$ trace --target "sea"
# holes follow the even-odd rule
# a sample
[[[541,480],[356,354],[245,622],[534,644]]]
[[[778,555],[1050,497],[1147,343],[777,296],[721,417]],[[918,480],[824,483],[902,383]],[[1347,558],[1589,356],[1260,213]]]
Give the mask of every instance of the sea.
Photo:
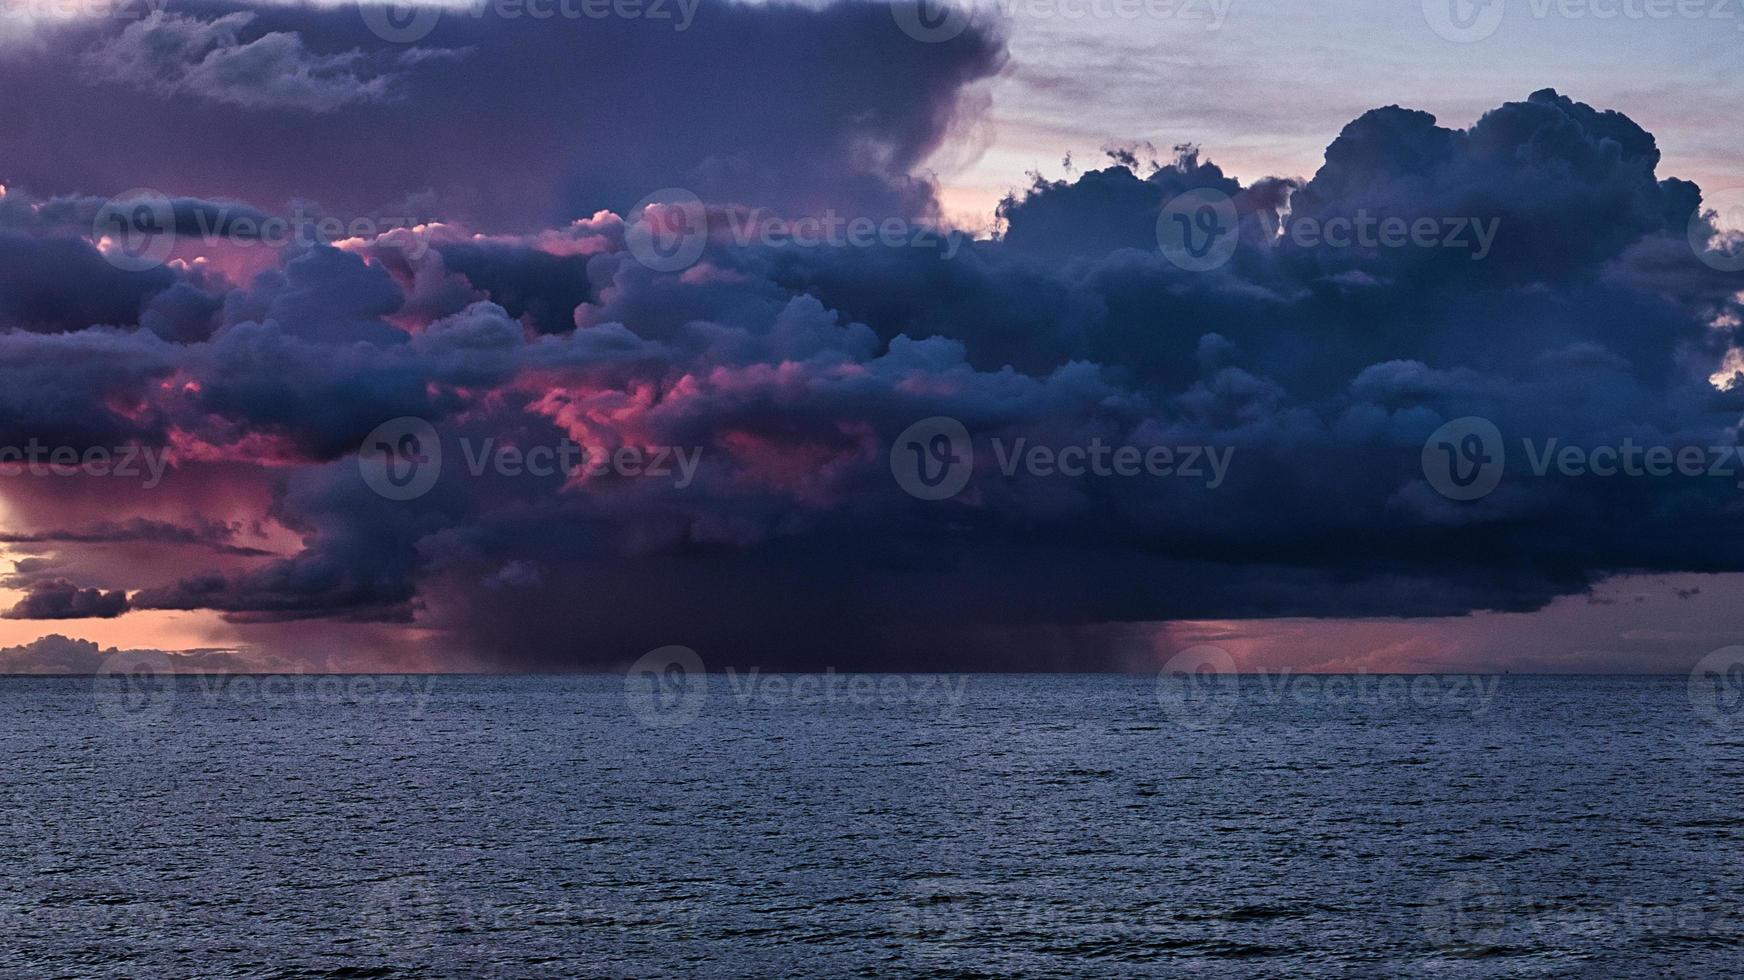
[[[1708,698],[1691,677],[1245,676],[1213,688],[1156,676],[744,674],[681,675],[0,677],[5,818],[0,827],[0,975],[11,977],[1035,977],[1425,975],[1453,977],[1739,975],[1744,966],[1744,716],[1735,700]]]

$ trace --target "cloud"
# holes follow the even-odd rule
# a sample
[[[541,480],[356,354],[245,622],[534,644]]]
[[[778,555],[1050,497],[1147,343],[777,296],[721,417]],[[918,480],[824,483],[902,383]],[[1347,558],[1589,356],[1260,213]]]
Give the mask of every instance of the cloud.
[[[162,450],[185,499],[227,501],[218,476],[249,471],[269,501],[246,518],[282,530],[283,550],[234,553],[156,498],[124,498],[116,486],[18,537],[59,558],[113,545],[66,529],[115,527],[143,548],[194,528],[206,561],[81,590],[61,564],[29,568],[27,609],[95,608],[121,594],[133,609],[205,610],[264,633],[291,623],[416,631],[433,648],[519,666],[614,665],[672,641],[698,648],[712,666],[1098,668],[1128,662],[1120,624],[1269,617],[1457,617],[1476,610],[1529,611],[1623,573],[1744,571],[1730,542],[1744,517],[1733,481],[1527,478],[1521,458],[1494,496],[1462,505],[1435,493],[1422,476],[1424,439],[1447,421],[1478,414],[1519,438],[1579,445],[1734,446],[1744,394],[1708,382],[1742,339],[1737,278],[1701,262],[1688,243],[1700,188],[1659,174],[1654,138],[1625,117],[1543,90],[1457,130],[1399,106],[1366,112],[1335,137],[1317,174],[1242,183],[1190,146],[1152,169],[1130,154],[1068,181],[1038,181],[1000,208],[1005,233],[946,252],[924,241],[809,247],[733,241],[730,222],[754,206],[915,217],[930,213],[930,187],[908,176],[945,133],[965,91],[1000,63],[998,40],[969,31],[958,45],[894,43],[887,11],[857,4],[816,10],[705,5],[708,44],[611,26],[608,41],[446,18],[427,43],[473,52],[441,76],[407,68],[407,92],[462,117],[488,95],[505,109],[449,128],[352,101],[324,113],[153,96],[283,149],[245,172],[273,194],[353,191],[380,199],[427,187],[472,215],[426,227],[418,255],[396,245],[408,232],[282,250],[258,276],[219,275],[192,263],[33,293],[0,341],[0,429],[9,440]],[[1113,446],[1223,454],[1214,486],[1206,479],[1073,479],[999,467],[1000,446]],[[626,234],[629,205],[659,182],[693,187],[714,230],[693,267],[664,273],[638,262]],[[956,418],[975,436],[977,467],[962,495],[918,501],[891,479],[890,446],[919,419]],[[359,446],[382,423],[409,415],[432,425],[443,450],[440,478],[415,500],[388,499],[359,470]],[[1226,264],[1192,272],[1159,252],[1156,227],[1167,203],[1192,190],[1227,194],[1240,230]],[[492,453],[568,444],[606,458],[701,453],[689,481],[603,470],[539,473],[490,465]],[[28,281],[73,284],[104,262],[75,224],[17,221]],[[295,24],[309,51],[373,50],[337,12],[260,12],[263,28]],[[1392,219],[1432,223],[1431,245],[1341,244],[1302,230]],[[695,93],[745,62],[772,66],[741,98],[759,111],[711,110]],[[103,170],[97,183],[152,183],[181,151],[133,127],[146,171]],[[236,166],[187,169],[189,202],[240,199]],[[368,132],[383,156],[362,162],[344,138]],[[568,204],[494,201],[531,186]],[[438,185],[490,173],[487,197]],[[835,56],[861,59],[867,75],[821,66]]]
[[[81,56],[80,65],[96,80],[127,86],[166,97],[183,95],[248,109],[273,109],[330,112],[349,104],[386,101],[398,76],[372,65],[372,61],[394,64],[416,61],[420,48],[394,57],[371,58],[357,49],[323,55],[309,50],[300,34],[293,31],[256,32],[251,29],[258,16],[245,10],[208,19],[159,12],[123,27],[117,35],[106,37]]]
[[[78,529],[53,529],[30,533],[0,533],[0,544],[22,546],[26,549],[64,544],[97,544],[140,543],[156,545],[189,545],[244,557],[262,557],[272,554],[261,549],[232,543],[240,531],[237,526],[197,520],[184,524],[133,517],[120,521],[101,521]]]
[[[118,590],[107,592],[93,588],[80,588],[66,579],[53,579],[32,584],[27,595],[2,615],[9,619],[55,619],[114,618],[128,610],[127,594]]]
[[[160,651],[154,650],[121,650],[115,647],[103,648],[94,642],[70,638],[59,634],[51,634],[27,644],[0,649],[0,674],[100,674],[118,658],[144,661],[155,668],[178,673],[250,671],[252,662],[233,651],[221,650]]]
[[[100,17],[37,26],[31,41],[0,56],[0,113],[12,124],[2,181],[44,193],[116,194],[136,186],[255,202],[270,207],[306,199],[341,215],[403,215],[411,198],[440,201],[444,216],[487,230],[540,228],[614,208],[619,214],[658,189],[681,186],[707,198],[804,214],[829,204],[880,217],[924,213],[936,208],[933,183],[913,174],[950,132],[969,87],[995,73],[1004,62],[1003,42],[977,26],[940,44],[915,44],[879,4],[839,3],[816,8],[704,0],[685,29],[658,17],[476,17],[450,12],[412,49],[373,34],[358,7],[195,2],[141,23]]]

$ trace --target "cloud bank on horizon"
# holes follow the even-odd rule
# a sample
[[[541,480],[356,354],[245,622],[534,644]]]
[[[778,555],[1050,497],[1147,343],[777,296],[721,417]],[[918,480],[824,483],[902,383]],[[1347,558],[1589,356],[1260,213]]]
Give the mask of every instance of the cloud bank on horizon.
[[[388,42],[354,10],[191,3],[152,16],[45,23],[0,53],[0,447],[63,448],[79,465],[17,467],[0,481],[13,619],[77,621],[173,612],[217,616],[270,649],[342,624],[443,657],[521,668],[619,665],[671,642],[702,650],[710,663],[772,667],[1094,669],[1127,665],[1117,624],[1268,618],[1432,617],[1533,610],[1619,574],[1744,572],[1744,490],[1707,464],[1739,444],[1743,277],[1693,183],[1660,173],[1656,140],[1628,118],[1547,89],[1498,106],[1465,130],[1397,105],[1367,111],[1333,138],[1315,175],[1240,182],[1190,146],[1154,162],[1121,150],[1106,168],[1026,186],[999,208],[999,236],[969,240],[944,228],[927,160],[986,109],[979,87],[1006,63],[1001,37],[974,22],[940,43],[917,43],[883,5],[747,6],[703,0],[687,30],[643,19],[543,20],[445,16],[411,43]],[[1507,478],[1467,500],[1426,478],[1425,447],[1445,425],[1476,416],[1506,438]],[[1701,475],[1532,474],[1532,447],[1701,449]],[[943,444],[904,436],[940,418],[962,427],[975,459],[951,494],[893,479],[893,461]],[[1061,476],[1067,447],[1108,466],[1167,458],[1173,472]],[[293,212],[328,231],[273,242],[273,219]],[[392,455],[406,445],[427,466],[425,485],[404,483]],[[136,202],[150,201],[152,244],[129,251]],[[1219,253],[1193,247],[1208,229],[1228,233]]]

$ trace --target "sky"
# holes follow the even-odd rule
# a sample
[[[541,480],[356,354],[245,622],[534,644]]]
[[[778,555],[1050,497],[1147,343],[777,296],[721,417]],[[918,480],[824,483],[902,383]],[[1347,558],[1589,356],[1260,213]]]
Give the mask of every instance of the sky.
[[[1744,23],[1727,5],[1531,4],[1000,1],[951,14],[909,3],[514,3],[459,9],[94,1],[74,17],[18,1],[0,23],[0,478],[0,670],[89,670],[110,648],[163,650],[277,669],[556,670],[613,668],[677,643],[708,663],[781,669],[1154,670],[1176,651],[1214,642],[1247,669],[1681,672],[1713,649],[1744,642],[1744,456],[1738,455],[1744,262],[1728,229],[1744,228],[1736,67]]]
[[[1332,133],[1370,107],[1394,103],[1431,112],[1448,125],[1465,127],[1504,99],[1552,85],[1589,103],[1623,111],[1659,138],[1668,172],[1697,181],[1722,211],[1744,203],[1744,182],[1735,165],[1744,149],[1744,129],[1730,123],[1731,110],[1744,98],[1744,11],[1710,0],[1689,8],[1700,16],[1647,17],[1658,6],[1621,0],[1569,5],[1496,0],[1503,15],[1491,33],[1465,43],[1438,36],[1426,14],[1438,0],[1302,0],[1295,2],[1196,1],[1157,6],[1162,15],[1120,16],[1118,5],[1067,4],[1057,10],[1083,14],[1065,17],[1048,3],[1007,0],[987,7],[1009,37],[1011,65],[990,84],[991,104],[975,163],[946,173],[947,198],[967,216],[983,213],[1013,187],[1014,176],[1034,169],[1057,178],[1068,153],[1079,167],[1099,167],[1104,146],[1146,141],[1165,150],[1182,141],[1199,144],[1228,171],[1250,181],[1268,175],[1311,176]]]

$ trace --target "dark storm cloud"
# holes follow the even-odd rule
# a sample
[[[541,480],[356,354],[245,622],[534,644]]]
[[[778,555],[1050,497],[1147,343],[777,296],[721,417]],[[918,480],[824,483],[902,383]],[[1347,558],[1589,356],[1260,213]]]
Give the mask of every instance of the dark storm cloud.
[[[354,451],[364,435],[386,419],[405,416],[439,420],[464,406],[459,387],[489,389],[528,369],[613,372],[613,366],[659,356],[658,348],[615,326],[526,343],[521,326],[496,305],[479,302],[412,335],[390,326],[382,318],[400,307],[404,296],[383,267],[334,249],[316,248],[286,262],[284,273],[263,276],[249,293],[234,295],[233,314],[251,317],[223,326],[208,343],[187,347],[181,358],[198,382],[198,391],[187,396],[186,409],[199,417],[224,419],[245,431],[279,434],[308,459],[329,459]]]
[[[1136,175],[1137,162],[1130,152],[1110,151],[1116,166],[1085,173],[1073,181],[1046,181],[1038,177],[1024,195],[1007,197],[998,212],[1007,225],[1004,241],[1014,249],[1060,260],[1106,253],[1123,248],[1149,252],[1157,248],[1157,216],[1166,200],[1190,190],[1211,189],[1236,199],[1239,214],[1273,219],[1288,197],[1290,181],[1267,180],[1245,189],[1213,163],[1201,160],[1196,147],[1184,146],[1176,149],[1176,157],[1168,166],[1154,166],[1150,174],[1142,178]]]
[[[691,35],[643,37],[645,25],[519,26],[447,17],[420,46],[469,51],[429,73],[421,62],[394,69],[404,104],[265,105],[109,84],[96,118],[189,119],[272,146],[257,166],[200,162],[148,125],[123,125],[138,159],[79,159],[79,186],[160,184],[179,162],[194,194],[252,199],[240,185],[383,200],[425,189],[482,220],[436,228],[419,255],[380,241],[287,250],[279,266],[239,286],[179,265],[131,291],[113,283],[119,326],[0,335],[0,405],[10,433],[173,447],[178,466],[264,461],[281,477],[269,518],[301,538],[301,551],[150,582],[130,597],[134,609],[215,610],[240,623],[311,619],[420,624],[450,649],[524,665],[617,664],[667,642],[698,647],[711,665],[1034,668],[1117,665],[1116,646],[1082,640],[1113,622],[1268,616],[1456,615],[1476,609],[1529,610],[1621,571],[1744,571],[1735,546],[1744,494],[1730,480],[1520,479],[1469,505],[1441,498],[1424,481],[1418,453],[1446,420],[1481,414],[1508,435],[1581,444],[1734,446],[1744,386],[1720,391],[1706,380],[1739,340],[1738,278],[1700,263],[1687,238],[1701,200],[1694,184],[1659,177],[1653,138],[1627,119],[1542,91],[1458,131],[1396,106],[1370,112],[1344,128],[1314,177],[1241,184],[1192,148],[1147,174],[1130,155],[1069,182],[1039,182],[1001,207],[1005,236],[960,247],[777,247],[712,240],[693,269],[655,273],[631,257],[619,217],[591,215],[666,182],[693,187],[724,217],[739,203],[923,213],[931,191],[901,179],[944,133],[962,89],[998,64],[998,45],[972,32],[945,46],[909,43],[882,8],[847,5],[817,11],[706,5]],[[1075,479],[997,472],[989,438],[1049,445],[1201,446],[1234,453],[1215,487],[1182,479]],[[512,474],[467,462],[488,440],[520,450],[567,440],[601,450],[690,447],[703,453],[691,480]],[[919,418],[955,417],[978,437],[975,479],[956,500],[916,501],[891,480],[890,445]],[[445,451],[441,478],[426,496],[392,501],[368,487],[353,457],[367,433],[398,415],[434,423]],[[1236,253],[1218,269],[1191,273],[1157,251],[1158,216],[1170,199],[1196,189],[1228,194],[1242,225]],[[1332,246],[1290,229],[1361,216],[1494,223],[1483,248]],[[292,29],[310,58],[376,49],[350,12],[266,9],[235,29],[237,46]],[[70,294],[39,301],[42,323],[103,322]],[[61,240],[63,264],[94,268],[90,246]],[[536,231],[475,234],[556,213],[564,218]],[[35,148],[14,163],[24,175],[48,176]],[[730,99],[701,79],[740,79]],[[450,186],[486,172],[489,188]]]
[[[0,195],[0,328],[18,328],[50,334],[92,326],[145,326],[171,341],[203,339],[210,331],[220,303],[215,293],[228,286],[203,270],[162,267],[134,269],[109,261],[91,240],[115,234],[114,221],[131,219],[132,211],[109,200],[79,194],[37,198],[18,188]],[[268,216],[248,205],[199,199],[165,197],[134,218],[142,227],[200,241],[252,240]]]
[[[609,302],[583,308],[582,322],[622,319],[704,357],[732,350],[734,364],[786,362],[793,377],[730,385],[656,411],[663,437],[719,445],[724,429],[845,465],[828,506],[794,510],[748,494],[687,517],[680,504],[638,512],[634,538],[653,553],[630,558],[606,544],[624,521],[589,523],[583,506],[570,507],[566,533],[480,520],[472,544],[494,560],[532,557],[556,571],[534,586],[482,602],[461,585],[443,593],[475,644],[511,657],[544,648],[514,624],[535,620],[623,654],[662,622],[669,637],[707,636],[728,659],[769,663],[1010,663],[1021,654],[988,642],[980,623],[1082,626],[1109,620],[1294,615],[1455,615],[1474,609],[1529,610],[1621,570],[1738,568],[1722,528],[1740,519],[1739,491],[1728,481],[1539,480],[1520,483],[1473,509],[1437,497],[1422,480],[1417,451],[1440,422],[1471,413],[1493,417],[1508,434],[1583,444],[1733,445],[1741,392],[1714,390],[1705,379],[1735,336],[1735,281],[1697,262],[1684,234],[1700,199],[1691,184],[1655,177],[1652,140],[1627,121],[1543,92],[1493,113],[1468,132],[1436,128],[1424,115],[1383,109],[1351,124],[1319,173],[1286,202],[1282,180],[1242,189],[1192,154],[1145,178],[1115,167],[1067,185],[1040,185],[1005,209],[1010,235],[949,262],[915,250],[758,250],[718,256],[740,287],[690,286],[619,265]],[[905,423],[934,413],[963,419],[973,432],[1080,442],[1210,442],[1240,449],[1228,483],[1211,495],[1184,487],[1047,480],[990,481],[971,506],[934,508],[892,498],[882,452]],[[1281,220],[1374,214],[1501,220],[1495,256],[1311,247],[1275,235]],[[1209,185],[1232,195],[1244,217],[1244,245],[1226,268],[1205,275],[1178,270],[1155,255],[1156,213],[1170,194]],[[948,381],[949,395],[908,395],[899,378]],[[859,365],[851,381],[830,378],[832,358]],[[780,305],[780,295],[814,295],[816,307]],[[847,417],[872,433],[862,444],[841,425]],[[805,333],[774,325],[816,318]]]
[[[8,134],[0,181],[46,192],[113,194],[140,186],[279,205],[296,197],[348,214],[397,213],[409,196],[434,194],[448,216],[489,228],[548,224],[628,206],[663,187],[685,187],[707,198],[802,212],[831,205],[878,216],[920,213],[932,208],[933,186],[908,175],[941,141],[955,117],[962,86],[993,74],[1004,56],[1001,43],[975,27],[943,44],[918,44],[902,33],[885,6],[849,2],[816,9],[784,4],[760,6],[705,0],[682,31],[672,20],[615,17],[517,18],[448,13],[414,46],[388,43],[371,32],[359,8],[190,3],[155,21],[100,19],[39,26],[30,43],[0,48],[0,129]],[[103,70],[72,70],[82,60]]]
[[[49,619],[114,618],[128,610],[127,595],[121,591],[105,591],[94,588],[81,588],[66,579],[56,579],[33,584],[26,596],[0,616],[10,619]]]
[[[152,390],[174,373],[185,350],[150,333],[105,327],[92,327],[67,333],[35,334],[19,330],[0,335],[0,447],[25,447],[33,439],[46,446],[114,446],[143,440],[156,446],[166,437],[163,414],[148,406]],[[140,406],[139,413],[127,411],[128,406]]]
[[[294,471],[271,516],[310,536],[306,548],[291,558],[272,560],[254,569],[232,574],[209,572],[186,576],[171,585],[144,589],[132,597],[135,609],[214,609],[241,623],[319,618],[369,622],[405,622],[411,619],[416,598],[419,558],[415,543],[453,523],[459,517],[436,499],[419,508],[404,508],[371,492],[360,484],[355,465],[333,464]]]
[[[513,317],[526,319],[539,333],[566,333],[574,327],[573,310],[592,297],[585,255],[555,255],[532,248],[488,244],[454,243],[440,248],[440,257],[446,267],[507,311]]]
[[[55,332],[102,324],[129,325],[137,322],[146,299],[170,286],[174,275],[162,269],[140,272],[123,271],[110,264],[87,242],[75,239],[41,240],[0,230],[0,327]]]

